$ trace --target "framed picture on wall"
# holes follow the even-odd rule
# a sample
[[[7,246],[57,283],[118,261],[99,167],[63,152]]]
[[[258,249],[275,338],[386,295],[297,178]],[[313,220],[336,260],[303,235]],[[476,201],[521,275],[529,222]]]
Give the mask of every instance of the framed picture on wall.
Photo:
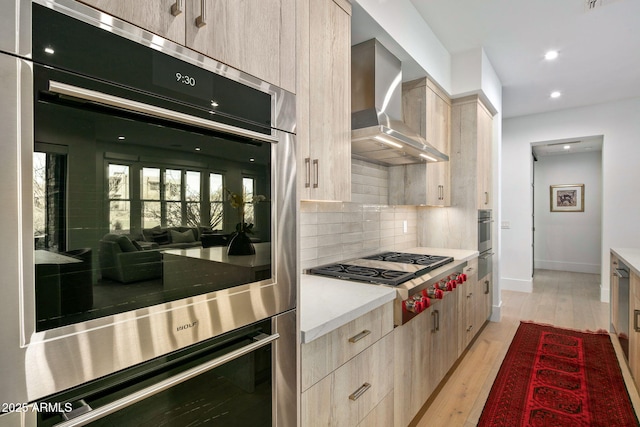
[[[550,185],[550,212],[584,212],[584,184],[564,184],[560,185]]]

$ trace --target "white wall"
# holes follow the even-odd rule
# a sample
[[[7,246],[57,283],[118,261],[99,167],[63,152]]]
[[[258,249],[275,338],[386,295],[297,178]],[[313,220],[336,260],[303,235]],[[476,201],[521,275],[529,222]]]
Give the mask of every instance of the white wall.
[[[536,142],[599,135],[603,135],[602,170],[602,250],[600,255],[602,281],[601,300],[609,301],[609,248],[614,247],[638,247],[640,240],[640,169],[640,97],[615,102],[549,113],[505,119],[503,123],[502,146],[502,196],[501,221],[510,221],[511,229],[501,231],[502,255],[500,261],[502,289],[531,291],[532,255],[531,239],[532,213],[531,200],[527,195],[530,183],[531,162],[530,144]]]
[[[534,207],[535,217],[534,254],[535,268],[599,274],[601,269],[601,212],[602,208],[601,185],[601,161],[602,153],[598,151],[564,155],[542,156],[534,163],[535,175]],[[550,212],[550,186],[559,184],[584,184],[584,212]]]
[[[408,0],[394,0],[393,2],[376,0],[357,0],[357,2],[388,34],[398,44],[447,92],[451,94],[451,56],[423,19],[413,4]]]

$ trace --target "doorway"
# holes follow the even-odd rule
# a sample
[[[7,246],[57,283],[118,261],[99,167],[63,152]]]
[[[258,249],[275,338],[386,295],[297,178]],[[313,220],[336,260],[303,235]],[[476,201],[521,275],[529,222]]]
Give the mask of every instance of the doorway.
[[[532,144],[532,171],[531,175],[533,270],[539,269],[599,274],[601,270],[602,224],[602,136],[592,136],[572,139],[539,142]]]

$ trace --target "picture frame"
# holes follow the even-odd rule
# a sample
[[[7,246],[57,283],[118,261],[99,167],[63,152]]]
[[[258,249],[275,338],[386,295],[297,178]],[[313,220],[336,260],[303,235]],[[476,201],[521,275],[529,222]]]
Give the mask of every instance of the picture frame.
[[[559,185],[550,185],[550,212],[584,212],[584,184],[559,184]]]

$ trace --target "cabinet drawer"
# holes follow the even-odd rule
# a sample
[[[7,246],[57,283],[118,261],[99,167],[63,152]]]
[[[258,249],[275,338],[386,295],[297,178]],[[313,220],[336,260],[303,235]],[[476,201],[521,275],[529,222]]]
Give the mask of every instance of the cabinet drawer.
[[[393,302],[389,302],[384,305],[307,344],[302,344],[302,390],[304,391],[374,343],[393,329]]]
[[[387,334],[386,336],[310,388],[302,394],[302,426],[356,426],[365,419],[372,416],[371,412],[386,398],[393,395],[393,334]],[[380,410],[387,406],[383,405]]]
[[[467,275],[468,276],[468,280],[471,281],[471,276],[473,276],[475,281],[476,279],[477,281],[478,265],[478,259],[477,257],[467,261],[467,266],[463,269],[463,273]]]
[[[394,421],[394,395],[392,391],[361,421],[358,427],[388,427],[393,425]]]

